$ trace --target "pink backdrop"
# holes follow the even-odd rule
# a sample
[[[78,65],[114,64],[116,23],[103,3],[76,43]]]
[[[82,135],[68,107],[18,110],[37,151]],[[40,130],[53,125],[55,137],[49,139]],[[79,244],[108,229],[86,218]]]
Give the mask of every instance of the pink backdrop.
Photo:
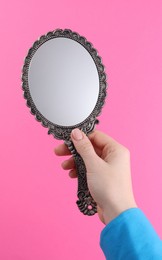
[[[81,215],[75,204],[77,181],[69,178],[67,173],[61,169],[60,164],[63,158],[57,158],[53,153],[53,149],[60,142],[47,135],[47,130],[40,125],[29,112],[22,95],[20,75],[24,59],[28,49],[35,40],[41,35],[56,28],[70,28],[85,36],[98,50],[106,67],[109,85],[107,102],[100,117],[99,129],[107,133],[129,148],[131,152],[133,186],[138,205],[143,209],[161,237],[162,237],[162,152],[162,14],[162,0],[140,1],[115,1],[104,0],[96,1],[80,1],[68,0],[58,1],[50,0],[42,1],[34,0],[22,1],[18,0],[12,1],[2,1],[0,3],[0,73],[1,88],[0,103],[1,107],[0,114],[1,125],[0,134],[0,260],[18,260],[89,259],[97,260],[105,258],[99,247],[99,240],[100,232],[104,226],[99,221],[97,217],[88,217]]]

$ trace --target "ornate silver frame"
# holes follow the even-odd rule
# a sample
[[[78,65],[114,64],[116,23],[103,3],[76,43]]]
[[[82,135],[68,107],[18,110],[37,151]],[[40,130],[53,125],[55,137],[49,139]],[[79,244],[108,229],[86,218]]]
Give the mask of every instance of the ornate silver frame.
[[[88,134],[93,130],[95,125],[99,121],[95,118],[98,117],[100,113],[105,101],[107,84],[106,79],[106,75],[104,70],[104,66],[102,63],[101,57],[98,55],[97,51],[90,42],[87,41],[85,37],[81,36],[76,32],[74,32],[69,29],[58,29],[49,32],[45,35],[42,35],[32,46],[29,50],[27,55],[24,61],[24,64],[22,70],[22,88],[24,92],[24,96],[27,105],[30,109],[31,114],[35,116],[36,120],[40,122],[44,127],[48,128],[48,134],[52,134],[56,139],[61,139],[65,141],[73,155],[76,163],[83,163],[79,157],[71,141],[70,136],[72,129],[77,128],[81,129],[84,133]],[[89,53],[93,59],[97,68],[98,73],[99,77],[99,94],[97,102],[95,107],[90,115],[82,122],[76,125],[67,127],[68,126],[63,126],[57,125],[53,123],[48,120],[39,112],[34,103],[30,94],[28,82],[28,73],[31,60],[33,56],[37,50],[41,45],[47,41],[57,37],[62,37],[69,38],[81,44]],[[89,195],[83,194],[83,188],[88,190],[86,182],[85,184],[85,178],[86,178],[84,174],[82,174],[82,179],[79,180],[80,189],[78,187],[78,197],[80,198],[86,196],[86,207],[85,205],[85,200],[84,203],[77,202],[78,206],[83,213],[87,215],[92,215],[96,213],[96,206],[94,206],[94,201],[90,200]],[[78,170],[83,172],[83,169],[85,172],[85,165],[82,165],[82,169],[78,164]],[[88,205],[92,205],[92,208],[88,208]]]
[[[96,119],[99,115],[104,104],[105,99],[106,95],[106,89],[107,85],[106,80],[106,75],[104,71],[104,67],[102,63],[101,58],[97,53],[97,50],[93,48],[92,44],[87,41],[85,37],[79,35],[79,34],[68,29],[63,30],[61,29],[56,29],[55,31],[49,32],[45,35],[43,35],[36,41],[35,41],[33,45],[29,50],[24,62],[24,65],[22,71],[22,86],[24,93],[24,97],[27,101],[27,106],[29,107],[32,114],[35,115],[36,120],[42,123],[43,126],[49,129],[47,134],[53,134],[55,138],[69,141],[71,130],[77,127],[81,129],[87,134],[93,130]],[[32,58],[34,54],[41,45],[45,42],[51,39],[57,37],[64,37],[69,38],[78,42],[85,47],[92,57],[96,65],[98,71],[100,88],[99,93],[98,100],[94,109],[87,119],[80,123],[71,127],[66,127],[57,125],[51,122],[44,117],[37,109],[34,103],[30,94],[28,83],[28,72],[30,63]]]

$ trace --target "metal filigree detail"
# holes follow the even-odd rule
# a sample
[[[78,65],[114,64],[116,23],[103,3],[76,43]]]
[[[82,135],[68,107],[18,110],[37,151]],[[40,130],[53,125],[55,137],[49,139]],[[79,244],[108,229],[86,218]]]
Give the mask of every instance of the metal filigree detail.
[[[84,163],[82,159],[75,149],[70,140],[70,136],[71,132],[74,128],[78,128],[82,130],[86,134],[90,133],[94,129],[95,125],[98,121],[96,118],[100,113],[105,101],[107,84],[106,81],[106,75],[104,70],[104,66],[102,63],[101,58],[98,54],[97,51],[90,42],[87,41],[85,37],[81,36],[77,33],[72,31],[69,29],[56,29],[56,30],[49,32],[45,35],[42,35],[38,40],[34,42],[33,46],[29,50],[24,62],[22,70],[22,88],[24,92],[24,97],[26,100],[27,105],[30,109],[31,114],[35,116],[36,120],[40,122],[44,127],[48,128],[48,134],[52,134],[56,139],[60,139],[65,141],[72,153],[74,157],[75,162],[78,173],[78,199],[77,204],[81,212],[86,215],[92,215],[96,213],[96,204],[90,194],[88,189],[86,177],[86,168]],[[93,59],[95,63],[98,72],[99,80],[99,94],[97,102],[95,107],[90,115],[82,122],[73,126],[63,126],[57,125],[53,123],[46,118],[39,112],[34,103],[31,96],[28,83],[28,74],[30,63],[34,54],[40,46],[44,43],[49,40],[58,37],[62,37],[71,39],[76,41],[82,45],[89,53]]]
[[[72,154],[74,158],[75,163],[77,172],[78,174],[78,190],[77,195],[79,200],[76,202],[80,211],[84,214],[90,216],[94,215],[97,211],[97,205],[93,198],[92,197],[89,191],[87,184],[86,171],[86,167],[83,160],[79,154],[77,152],[72,142],[72,141],[68,140],[70,141],[65,142]]]

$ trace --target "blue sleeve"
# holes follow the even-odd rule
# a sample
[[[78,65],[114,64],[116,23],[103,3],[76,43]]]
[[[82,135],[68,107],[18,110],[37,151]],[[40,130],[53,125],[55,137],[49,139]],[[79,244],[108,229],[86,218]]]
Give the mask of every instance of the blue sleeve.
[[[107,260],[162,260],[162,242],[149,221],[146,217],[144,213],[138,208],[132,208],[125,211],[118,216],[114,219],[102,230],[100,238],[100,245],[104,253]]]

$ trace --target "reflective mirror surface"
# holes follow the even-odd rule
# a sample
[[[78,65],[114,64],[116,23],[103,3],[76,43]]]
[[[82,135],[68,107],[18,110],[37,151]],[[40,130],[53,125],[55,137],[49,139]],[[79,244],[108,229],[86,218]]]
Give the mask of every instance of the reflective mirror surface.
[[[78,42],[67,38],[58,37],[48,40],[37,49],[32,58],[30,63],[28,75],[28,81],[30,93],[35,105],[41,114],[48,120],[56,125],[65,126],[72,126],[80,123],[86,119],[92,112],[97,102],[99,93],[99,77],[96,65],[90,53]]]

